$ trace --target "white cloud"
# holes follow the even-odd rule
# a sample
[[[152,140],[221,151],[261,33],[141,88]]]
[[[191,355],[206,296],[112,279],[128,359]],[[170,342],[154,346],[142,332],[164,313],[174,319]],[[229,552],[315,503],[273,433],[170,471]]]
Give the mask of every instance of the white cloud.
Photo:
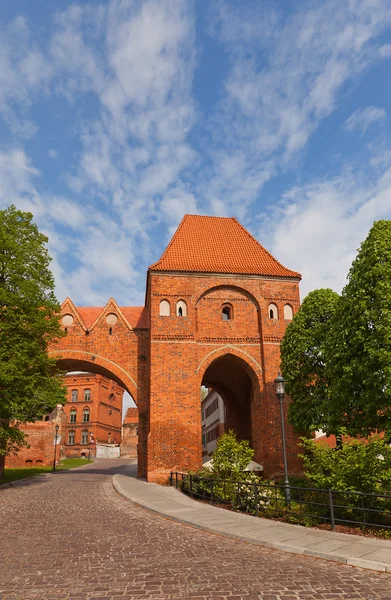
[[[354,0],[344,3],[334,0],[324,3],[303,3],[289,16],[269,10],[264,22],[269,24],[267,28],[262,25],[263,10],[257,15],[251,10],[240,10],[235,5],[221,0],[213,5],[211,32],[230,53],[230,70],[225,83],[226,94],[219,106],[214,123],[213,140],[218,140],[208,152],[213,162],[212,174],[201,193],[213,208],[228,201],[231,210],[238,209],[243,212],[258,198],[264,184],[271,176],[294,167],[321,120],[327,117],[338,105],[341,92],[367,68],[387,55],[385,47],[379,52],[377,39],[391,24],[391,14],[388,0]],[[235,194],[237,186],[230,187],[227,183],[221,159],[224,155],[228,159],[234,156],[238,173],[237,180],[245,182],[250,176],[253,183],[246,191],[248,195]],[[225,147],[218,144],[224,139]]]
[[[370,106],[363,109],[359,109],[349,116],[344,125],[345,129],[349,132],[358,131],[364,134],[368,128],[374,123],[379,121],[383,121],[386,117],[386,111],[382,108],[375,106]]]
[[[379,52],[382,57],[385,58],[391,58],[391,44],[385,44],[379,48]]]
[[[339,293],[346,283],[346,277],[360,244],[366,237],[370,228],[375,220],[390,218],[391,211],[391,162],[376,180],[368,181],[354,173],[348,171],[331,180],[320,180],[301,186],[295,187],[286,194],[283,202],[268,221],[264,222],[260,230],[260,239],[266,241],[269,248],[283,264],[302,273],[303,277],[301,291],[303,298],[310,290],[328,286]]]
[[[25,152],[15,151],[4,154],[4,160],[12,159],[2,183],[9,199],[22,208],[32,210],[39,224],[52,238],[53,266],[61,293],[66,289],[76,302],[80,299],[87,303],[106,302],[107,289],[114,285],[118,295],[130,303],[142,301],[142,289],[136,286],[146,276],[135,267],[151,253],[149,231],[159,219],[157,208],[161,202],[171,202],[171,211],[178,213],[179,196],[169,190],[179,189],[182,171],[195,161],[194,152],[187,140],[195,115],[191,89],[195,63],[193,3],[170,0],[163,3],[157,0],[133,1],[113,0],[103,6],[75,5],[57,12],[49,38],[38,45],[26,20],[18,18],[6,32],[0,54],[0,112],[22,137],[35,134],[34,124],[26,118],[38,93],[50,95],[54,103],[61,95],[72,106],[77,108],[71,126],[80,143],[79,157],[62,177],[69,184],[75,199],[49,193],[39,171],[33,168]],[[57,150],[48,149],[49,158],[57,159]],[[88,109],[82,109],[83,101],[88,93]]]
[[[19,145],[0,154],[0,191],[4,201],[32,211],[43,230],[48,233],[59,293],[90,304],[104,303],[112,288],[121,303],[143,302],[145,260],[155,261],[158,242],[150,234],[157,224],[171,234],[185,212],[230,215],[252,222],[253,203],[260,201],[264,184],[296,167],[318,125],[338,107],[343,92],[369,67],[390,56],[390,45],[377,42],[391,22],[388,0],[360,0],[299,3],[290,16],[267,5],[229,3],[218,0],[210,4],[210,32],[227,53],[228,72],[219,91],[221,100],[202,114],[194,99],[193,79],[197,66],[194,3],[180,0],[115,0],[99,5],[82,3],[57,12],[46,39],[20,17],[3,30],[0,40],[0,114],[18,140],[40,135],[30,109],[41,98],[63,102],[74,114],[69,126],[75,143],[68,164],[65,150],[50,168],[67,168],[58,173],[70,188],[54,194],[48,189],[41,161],[36,163]],[[269,223],[261,238],[288,267],[304,270],[303,290],[327,284],[340,289],[355,249],[370,227],[370,220],[388,214],[390,148],[380,153],[369,147],[368,172],[384,174],[374,184],[358,178],[352,167],[337,177],[298,186],[285,194],[276,225]],[[344,127],[363,131],[386,115],[381,107],[369,107],[351,114]],[[58,150],[50,139],[49,157],[56,160]]]
[[[183,189],[179,188],[174,188],[168,192],[162,201],[160,207],[168,222],[178,225],[185,214],[197,214],[198,212],[195,196]]]

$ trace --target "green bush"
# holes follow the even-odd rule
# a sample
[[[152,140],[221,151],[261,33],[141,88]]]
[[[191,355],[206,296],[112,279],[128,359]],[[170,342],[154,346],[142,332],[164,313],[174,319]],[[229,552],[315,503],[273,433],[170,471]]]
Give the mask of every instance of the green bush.
[[[217,446],[213,454],[212,467],[213,474],[223,479],[239,480],[248,464],[254,457],[254,451],[249,445],[248,440],[237,440],[235,433],[231,430],[219,437],[217,442]]]
[[[303,459],[306,477],[313,483],[314,487],[337,490],[343,492],[359,492],[379,494],[391,491],[391,448],[378,436],[372,436],[368,440],[356,439],[348,439],[338,448],[332,448],[324,444],[303,438],[301,444],[304,449]]]
[[[217,503],[228,504],[237,510],[255,513],[272,509],[280,509],[284,503],[282,494],[279,488],[251,472],[244,471],[248,464],[253,459],[254,453],[247,440],[238,440],[232,430],[219,437],[213,456],[211,469],[203,468],[196,472],[190,473],[184,480],[181,489],[196,498],[211,500]]]

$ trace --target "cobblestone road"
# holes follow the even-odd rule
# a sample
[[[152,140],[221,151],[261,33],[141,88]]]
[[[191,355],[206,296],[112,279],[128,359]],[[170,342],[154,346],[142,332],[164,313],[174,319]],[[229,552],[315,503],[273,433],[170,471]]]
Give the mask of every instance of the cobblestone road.
[[[329,562],[254,546],[195,529],[151,514],[133,505],[118,495],[112,487],[111,474],[121,471],[121,461],[100,461],[79,471],[61,472],[25,486],[0,490],[0,600],[128,600],[132,599],[251,600],[359,600],[391,599],[391,575],[371,572]]]

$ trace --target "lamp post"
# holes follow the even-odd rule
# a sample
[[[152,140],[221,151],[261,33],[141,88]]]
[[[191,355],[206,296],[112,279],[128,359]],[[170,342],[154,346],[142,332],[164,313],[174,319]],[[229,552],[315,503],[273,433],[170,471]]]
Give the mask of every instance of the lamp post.
[[[284,484],[286,504],[290,506],[290,491],[288,475],[288,471],[286,451],[285,430],[284,415],[283,404],[285,393],[285,381],[280,372],[275,380],[276,395],[279,402],[280,408],[281,423],[282,439],[283,459],[284,463]]]
[[[55,426],[55,430],[54,447],[54,451],[53,466],[52,470],[55,471],[56,469],[56,454],[57,440],[59,428],[59,424],[56,424]]]

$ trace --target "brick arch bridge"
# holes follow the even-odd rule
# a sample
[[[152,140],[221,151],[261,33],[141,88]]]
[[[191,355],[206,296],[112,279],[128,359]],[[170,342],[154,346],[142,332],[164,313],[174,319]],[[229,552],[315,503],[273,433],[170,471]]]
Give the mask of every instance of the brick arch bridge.
[[[220,393],[226,404],[228,426],[236,431],[239,437],[249,439],[255,451],[255,460],[263,464],[266,475],[282,471],[281,433],[279,410],[275,396],[274,381],[279,369],[279,346],[288,321],[284,321],[284,305],[289,304],[295,313],[299,307],[299,274],[284,267],[234,219],[186,215],[160,260],[148,269],[145,303],[144,307],[120,307],[113,298],[103,307],[76,307],[68,297],[62,305],[61,320],[67,335],[49,350],[67,370],[84,370],[105,374],[122,385],[133,397],[139,409],[138,475],[159,483],[167,482],[170,470],[194,470],[201,465],[202,446],[200,396],[200,384],[205,383]],[[300,472],[300,463],[297,457],[297,439],[287,423],[287,441],[291,472]],[[270,319],[269,304],[277,306],[278,313]],[[230,306],[229,319],[221,313],[226,306]]]

